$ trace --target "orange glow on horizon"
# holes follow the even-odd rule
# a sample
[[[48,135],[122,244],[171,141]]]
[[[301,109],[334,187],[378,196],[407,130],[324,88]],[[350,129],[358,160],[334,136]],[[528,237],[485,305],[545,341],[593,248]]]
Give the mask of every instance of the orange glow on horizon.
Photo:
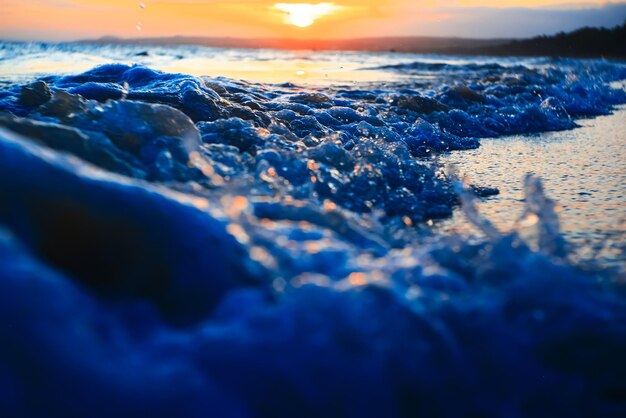
[[[0,5],[0,39],[66,40],[92,38],[109,35],[128,38],[137,37],[196,36],[216,37],[316,39],[423,35],[446,36],[482,36],[484,23],[478,23],[471,27],[471,21],[461,28],[459,21],[465,22],[472,13],[482,16],[481,8],[502,10],[513,7],[543,9],[548,8],[573,10],[608,4],[603,0],[504,0],[497,2],[482,0],[319,0],[310,2],[299,0],[1,0]],[[525,22],[517,25],[523,30]]]

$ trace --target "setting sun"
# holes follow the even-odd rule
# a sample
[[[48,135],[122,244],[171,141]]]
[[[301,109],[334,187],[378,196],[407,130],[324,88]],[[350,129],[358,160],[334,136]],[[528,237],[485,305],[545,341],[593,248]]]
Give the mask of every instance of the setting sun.
[[[276,3],[274,6],[275,9],[285,13],[285,23],[303,28],[311,26],[318,18],[332,14],[344,7],[330,3],[323,3],[315,4],[299,3],[295,4],[285,3]]]

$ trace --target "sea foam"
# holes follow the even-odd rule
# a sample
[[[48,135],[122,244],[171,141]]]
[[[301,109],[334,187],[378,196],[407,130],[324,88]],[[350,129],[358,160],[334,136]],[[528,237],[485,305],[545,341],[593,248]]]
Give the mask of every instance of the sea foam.
[[[626,102],[626,94],[605,84],[624,77],[623,66],[574,61],[563,69],[489,65],[462,68],[428,67],[429,72],[446,70],[439,83],[426,90],[405,86],[307,88],[165,73],[141,66],[105,65],[79,75],[46,77],[34,84],[9,86],[0,97],[0,262],[0,407],[9,416],[173,416],[467,416],[619,416],[625,412],[626,301],[620,272],[569,264],[553,202],[544,195],[539,178],[528,177],[524,218],[538,228],[533,243],[513,231],[500,231],[473,208],[475,196],[498,193],[487,185],[464,185],[430,155],[479,147],[479,137],[575,128],[576,118],[609,113],[615,104]],[[427,224],[433,219],[449,216],[458,203],[485,237],[472,239],[429,234]],[[462,71],[464,84],[448,82]]]

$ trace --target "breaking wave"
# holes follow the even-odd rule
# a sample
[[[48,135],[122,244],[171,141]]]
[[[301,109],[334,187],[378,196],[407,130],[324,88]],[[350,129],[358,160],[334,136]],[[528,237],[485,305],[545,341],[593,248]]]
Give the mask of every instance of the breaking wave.
[[[519,66],[488,65],[464,68],[463,84],[448,83],[456,69],[429,65],[428,70],[446,72],[426,91],[400,83],[361,88],[272,85],[159,72],[143,66],[105,65],[75,76],[48,76],[28,85],[12,85],[0,93],[0,311],[0,406],[11,416],[140,416],[343,416],[619,416],[626,411],[625,381],[626,319],[623,272],[570,264],[553,202],[545,196],[538,177],[526,178],[526,211],[517,223],[536,228],[533,237],[523,239],[514,230],[500,231],[474,209],[474,197],[498,193],[487,185],[461,184],[452,171],[441,168],[431,154],[475,148],[484,137],[575,128],[576,118],[604,114],[626,100],[626,92],[606,85],[625,76],[621,65],[570,61],[569,66],[535,69]],[[458,204],[484,236],[471,239],[430,234],[428,221],[448,216]]]

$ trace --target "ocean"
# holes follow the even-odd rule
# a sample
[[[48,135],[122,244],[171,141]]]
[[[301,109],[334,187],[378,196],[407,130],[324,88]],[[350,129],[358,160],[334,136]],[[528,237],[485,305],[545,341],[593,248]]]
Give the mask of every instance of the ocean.
[[[2,42],[0,46],[0,316],[0,410],[6,416],[251,416],[457,417],[624,416],[625,400],[626,301],[624,297],[626,208],[626,62],[540,58],[506,58],[354,52],[237,50],[191,46],[152,46]]]

